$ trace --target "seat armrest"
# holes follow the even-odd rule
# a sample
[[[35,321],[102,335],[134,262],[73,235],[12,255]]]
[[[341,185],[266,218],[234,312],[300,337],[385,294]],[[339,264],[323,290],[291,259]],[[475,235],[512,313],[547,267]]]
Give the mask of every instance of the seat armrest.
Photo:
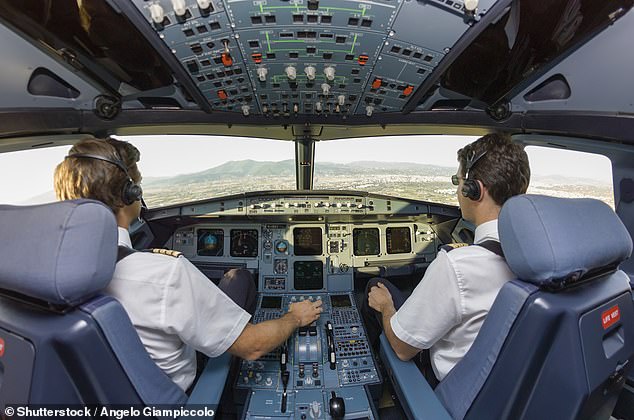
[[[193,409],[195,405],[203,405],[216,412],[224,389],[231,363],[231,355],[227,352],[218,357],[209,359],[190,396],[187,402],[187,406]]]
[[[451,420],[451,417],[434,392],[414,362],[410,361],[405,362],[399,359],[393,350],[384,334],[380,335],[380,354],[387,370],[387,373],[394,387],[400,402],[405,412],[409,419],[422,420]]]

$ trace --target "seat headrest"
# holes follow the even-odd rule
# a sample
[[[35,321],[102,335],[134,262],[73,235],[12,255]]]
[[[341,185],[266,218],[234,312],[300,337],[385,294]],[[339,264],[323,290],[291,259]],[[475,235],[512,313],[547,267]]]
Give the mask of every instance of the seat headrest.
[[[74,305],[90,297],[105,287],[112,278],[116,262],[118,230],[112,210],[99,202],[91,200],[71,200],[41,205],[29,206],[0,205],[0,288],[12,291],[57,305]]]
[[[577,199],[559,198],[536,195],[521,195],[509,199],[504,205],[499,216],[498,223],[500,241],[509,267],[520,279],[541,286],[557,287],[563,280],[581,277],[591,270],[617,265],[628,258],[632,251],[632,240],[627,230],[617,215],[606,203],[593,199]]]

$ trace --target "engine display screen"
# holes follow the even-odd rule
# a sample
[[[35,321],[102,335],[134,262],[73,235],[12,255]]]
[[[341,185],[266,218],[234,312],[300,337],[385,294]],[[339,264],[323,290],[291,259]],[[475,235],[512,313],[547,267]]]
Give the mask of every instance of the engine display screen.
[[[263,309],[281,309],[282,305],[282,297],[280,296],[264,296],[262,297],[261,306],[259,306]]]
[[[258,253],[258,231],[255,229],[236,229],[231,231],[230,254],[233,257],[257,257]]]
[[[352,305],[350,298],[348,295],[331,295],[330,298],[332,307],[334,308],[339,307],[351,307]]]
[[[380,245],[379,228],[355,228],[353,231],[353,253],[357,256],[376,255],[380,254]]]
[[[202,256],[223,256],[224,248],[224,231],[221,229],[199,229],[197,232],[197,255]]]
[[[411,252],[411,235],[409,227],[388,227],[386,231],[387,252],[390,254],[407,253]]]
[[[294,261],[294,288],[297,290],[318,290],[323,289],[323,263],[320,261]]]
[[[295,228],[293,232],[294,244],[294,254],[300,256],[317,255],[321,255],[323,251],[322,242],[322,229],[318,227],[309,227],[305,228]]]

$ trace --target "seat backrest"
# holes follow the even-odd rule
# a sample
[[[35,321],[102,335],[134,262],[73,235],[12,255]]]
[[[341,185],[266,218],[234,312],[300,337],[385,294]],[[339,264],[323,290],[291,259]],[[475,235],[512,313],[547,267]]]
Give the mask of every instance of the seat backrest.
[[[506,284],[499,293],[471,349],[436,389],[436,393],[453,418],[531,419],[536,418],[576,419],[581,418],[609,418],[634,356],[634,308],[628,276],[616,267],[631,255],[632,241],[627,231],[614,212],[601,201],[586,199],[562,199],[541,196],[523,195],[511,199],[504,205],[498,221],[501,244],[509,266],[519,278]]]
[[[7,404],[134,404],[185,403],[186,396],[149,357],[122,306],[114,298],[98,295],[111,279],[115,268],[117,249],[117,227],[111,210],[99,202],[88,200],[73,200],[37,206],[0,206],[0,254],[2,258],[0,271],[0,410]]]

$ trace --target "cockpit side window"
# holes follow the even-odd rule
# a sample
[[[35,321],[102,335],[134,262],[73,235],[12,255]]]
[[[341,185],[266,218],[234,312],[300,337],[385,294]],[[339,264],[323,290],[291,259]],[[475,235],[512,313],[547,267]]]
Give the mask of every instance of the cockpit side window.
[[[571,198],[594,198],[603,201],[614,208],[614,194],[611,161],[603,155],[556,148],[535,146],[527,146],[525,149],[528,155],[531,169],[531,180],[529,186],[528,193]]]

